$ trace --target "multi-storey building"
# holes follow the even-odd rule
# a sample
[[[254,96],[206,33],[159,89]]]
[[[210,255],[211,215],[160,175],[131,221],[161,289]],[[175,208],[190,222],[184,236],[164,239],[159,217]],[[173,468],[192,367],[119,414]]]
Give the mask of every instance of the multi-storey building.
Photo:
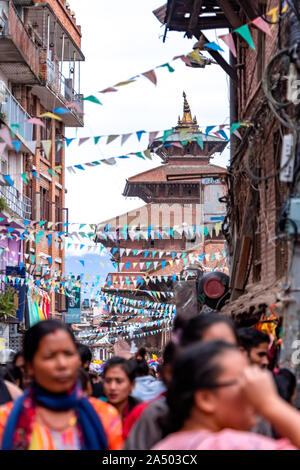
[[[30,228],[46,230],[40,240],[25,240],[23,261],[29,272],[38,279],[47,274],[52,278],[63,276],[65,267],[65,252],[58,233],[66,230],[64,223],[68,222],[67,208],[65,206],[65,127],[83,127],[83,104],[80,92],[80,63],[84,58],[81,48],[81,29],[65,0],[11,0],[0,2],[0,76],[1,128],[13,129],[13,139],[22,143],[18,152],[8,146],[1,153],[1,173],[13,175],[14,185],[10,186],[3,177],[0,186],[0,194],[5,200],[10,211],[10,216],[19,221],[19,227],[24,228],[24,220],[30,221]],[[21,260],[22,252],[21,241],[17,242],[4,237],[0,242],[3,249],[7,245],[10,250],[1,260],[3,270],[6,264],[18,265]],[[68,108],[70,112],[56,115],[59,119],[42,117],[43,126],[25,122],[28,118],[37,117],[58,108]],[[62,315],[63,305],[61,296],[57,293],[51,297],[50,314]],[[26,184],[19,174],[31,171]],[[5,216],[0,224],[10,224]],[[36,171],[37,178],[33,175],[32,171]]]
[[[191,111],[184,92],[183,116],[178,118],[178,124],[166,138],[158,137],[152,142],[150,148],[162,159],[163,165],[136,175],[127,180],[123,195],[141,198],[147,205],[101,223],[97,227],[96,240],[109,248],[118,267],[118,272],[108,274],[105,286],[107,293],[143,300],[150,299],[167,304],[172,303],[173,283],[187,262],[198,261],[207,271],[227,266],[224,257],[224,240],[220,227],[225,215],[225,204],[220,201],[226,194],[226,169],[210,163],[210,158],[217,152],[222,152],[228,143],[222,137],[207,135],[200,131],[196,117],[192,118]],[[167,334],[151,337],[152,343],[158,340],[157,349],[165,343]],[[154,298],[149,291],[158,291],[158,297]]]

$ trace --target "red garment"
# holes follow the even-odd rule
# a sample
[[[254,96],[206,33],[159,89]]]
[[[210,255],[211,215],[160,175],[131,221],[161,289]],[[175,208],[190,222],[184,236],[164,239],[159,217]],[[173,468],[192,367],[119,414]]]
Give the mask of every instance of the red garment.
[[[124,441],[126,440],[130,432],[132,427],[135,423],[140,417],[144,411],[148,406],[151,403],[157,399],[167,394],[163,393],[152,399],[148,401],[144,402],[143,402],[134,407],[131,411],[126,417],[123,422],[123,437]]]

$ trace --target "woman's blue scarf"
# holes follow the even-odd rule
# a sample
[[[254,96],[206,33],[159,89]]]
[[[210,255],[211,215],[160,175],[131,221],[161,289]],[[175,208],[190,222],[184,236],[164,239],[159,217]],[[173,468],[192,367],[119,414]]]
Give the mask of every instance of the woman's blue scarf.
[[[83,441],[82,450],[108,450],[108,445],[107,438],[101,421],[94,408],[87,398],[82,395],[82,390],[78,383],[69,393],[61,394],[55,394],[47,391],[35,383],[30,388],[25,391],[23,395],[16,400],[7,420],[2,439],[2,450],[10,450],[16,448],[20,448],[17,442],[15,442],[15,435],[20,418],[26,411],[26,405],[24,408],[24,403],[30,399],[34,406],[39,405],[52,410],[59,411],[67,411],[73,409],[76,413],[83,437]]]

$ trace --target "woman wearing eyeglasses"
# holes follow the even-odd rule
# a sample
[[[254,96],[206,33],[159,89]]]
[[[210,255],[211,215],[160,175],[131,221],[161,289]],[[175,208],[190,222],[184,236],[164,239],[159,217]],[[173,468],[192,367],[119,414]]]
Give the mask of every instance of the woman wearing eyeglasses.
[[[222,341],[213,341],[188,347],[175,362],[173,378],[168,391],[167,400],[170,411],[166,421],[167,425],[165,432],[166,437],[152,448],[156,450],[280,450],[300,448],[300,413],[278,396],[270,371],[261,370],[255,366],[250,366],[236,346]],[[264,416],[285,439],[274,440],[248,431],[256,424],[258,414]]]

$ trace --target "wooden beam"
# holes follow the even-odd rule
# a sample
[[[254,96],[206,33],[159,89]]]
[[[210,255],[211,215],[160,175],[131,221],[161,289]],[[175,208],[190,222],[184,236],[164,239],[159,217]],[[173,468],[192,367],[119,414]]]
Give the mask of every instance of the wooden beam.
[[[257,5],[257,4],[256,0],[250,0],[252,1],[244,0],[237,0],[238,3],[249,19],[251,20],[255,19],[258,15],[256,10],[253,5],[253,3]]]
[[[231,67],[228,63],[223,57],[223,56],[216,51],[209,49],[207,50],[209,54],[214,58],[223,69],[231,78],[236,84],[238,80],[236,70]],[[210,42],[206,36],[200,31],[200,33],[194,34],[197,39],[199,40],[201,36],[202,35],[205,41],[209,43]]]
[[[203,0],[195,0],[193,6],[193,8],[191,14],[188,28],[188,32],[191,33],[192,33],[198,23],[198,18],[202,8],[203,2]]]
[[[231,6],[228,0],[218,0],[218,3],[220,7],[223,11],[226,17],[232,26],[233,28],[237,28],[241,26],[243,24],[241,20],[238,15]]]

